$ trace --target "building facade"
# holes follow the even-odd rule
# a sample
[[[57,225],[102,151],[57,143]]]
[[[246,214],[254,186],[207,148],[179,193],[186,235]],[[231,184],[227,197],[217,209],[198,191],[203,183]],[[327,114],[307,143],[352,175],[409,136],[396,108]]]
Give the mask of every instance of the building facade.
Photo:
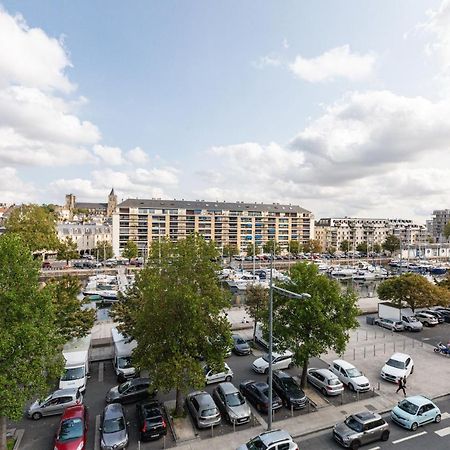
[[[128,199],[117,206],[116,212],[113,216],[113,250],[115,255],[120,255],[128,240],[133,240],[137,243],[140,255],[145,255],[151,242],[166,238],[176,240],[184,238],[191,233],[200,233],[207,241],[214,240],[219,247],[229,244],[235,244],[239,251],[244,251],[250,242],[260,247],[270,239],[277,241],[282,249],[287,249],[289,240],[296,240],[304,244],[314,236],[314,223],[312,213],[298,206],[290,205],[236,202],[238,203],[154,199],[150,200]]]
[[[447,239],[444,234],[444,229],[446,225],[450,222],[450,209],[446,209],[444,210],[437,210],[433,211],[433,215],[431,221],[431,230],[433,238],[437,242],[447,242]]]
[[[90,218],[95,217],[102,219],[106,218],[110,218],[116,209],[117,205],[117,196],[112,189],[108,197],[108,201],[105,203],[81,202],[76,202],[76,196],[72,194],[66,194],[65,199],[66,199],[64,207],[60,208],[59,213],[61,220],[66,220],[70,221],[76,218],[80,219],[90,217]]]
[[[110,244],[112,243],[112,234],[110,225],[90,224],[57,224],[57,234],[60,241],[63,241],[70,237],[77,245],[77,250],[81,255],[86,254],[92,254],[97,246],[98,242],[106,242]]]

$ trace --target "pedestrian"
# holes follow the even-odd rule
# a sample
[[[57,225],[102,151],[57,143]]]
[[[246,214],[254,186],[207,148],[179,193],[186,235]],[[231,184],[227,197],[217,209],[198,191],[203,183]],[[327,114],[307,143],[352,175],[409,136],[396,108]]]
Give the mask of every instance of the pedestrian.
[[[396,392],[397,394],[401,389],[403,392],[405,398],[406,396],[406,392],[405,388],[406,378],[400,377],[398,380],[398,388]]]

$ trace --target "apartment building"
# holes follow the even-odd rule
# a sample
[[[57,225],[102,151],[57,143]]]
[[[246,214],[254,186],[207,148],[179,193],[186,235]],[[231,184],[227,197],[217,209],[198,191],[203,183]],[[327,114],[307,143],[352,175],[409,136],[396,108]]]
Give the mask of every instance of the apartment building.
[[[446,224],[450,222],[450,209],[446,209],[444,210],[437,210],[433,211],[431,222],[431,229],[432,235],[436,242],[448,242],[444,235],[444,229]]]
[[[118,205],[113,218],[113,250],[115,255],[119,255],[129,239],[136,241],[141,255],[145,255],[151,242],[164,238],[175,240],[184,238],[191,233],[198,233],[208,240],[214,240],[219,247],[228,244],[235,244],[240,251],[244,251],[250,242],[260,247],[270,239],[277,241],[283,249],[287,249],[289,240],[297,240],[303,244],[314,237],[314,223],[312,213],[299,206],[291,205],[235,202],[237,203],[220,202],[150,199],[152,200],[128,199]]]
[[[70,237],[77,245],[77,250],[81,255],[86,254],[92,254],[94,250],[97,246],[98,242],[106,242],[111,244],[112,237],[111,226],[106,224],[71,224],[65,223],[57,225],[57,234],[60,241],[63,241]]]

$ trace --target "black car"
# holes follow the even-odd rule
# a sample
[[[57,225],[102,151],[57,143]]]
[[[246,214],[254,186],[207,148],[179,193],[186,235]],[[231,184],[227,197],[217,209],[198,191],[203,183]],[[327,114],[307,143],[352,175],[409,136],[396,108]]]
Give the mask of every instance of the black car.
[[[437,307],[439,308],[434,308],[433,311],[435,311],[441,314],[444,318],[445,322],[450,322],[450,310],[449,308]]]
[[[247,355],[251,353],[251,348],[247,342],[240,336],[236,334],[234,334],[233,336],[232,334],[233,344],[232,351],[237,355]]]
[[[131,403],[139,401],[144,399],[150,396],[155,396],[157,391],[150,392],[150,382],[148,378],[136,378],[131,380],[130,380],[123,383],[110,389],[106,396],[106,403]]]
[[[296,381],[293,377],[280,370],[275,370],[273,373],[273,387],[282,400],[284,404],[289,408],[299,409],[304,408],[307,404],[308,399],[305,394]]]
[[[167,434],[167,425],[164,417],[165,417],[161,404],[157,401],[150,401],[150,402],[138,404],[136,407],[138,426],[141,441],[147,441],[157,439]]]
[[[258,411],[263,412],[267,414],[269,409],[269,401],[268,397],[269,393],[269,387],[267,383],[263,382],[258,382],[251,380],[247,380],[240,384],[239,388],[241,392],[246,398]],[[273,390],[272,397],[272,410],[275,411],[282,407],[282,402],[278,395]]]

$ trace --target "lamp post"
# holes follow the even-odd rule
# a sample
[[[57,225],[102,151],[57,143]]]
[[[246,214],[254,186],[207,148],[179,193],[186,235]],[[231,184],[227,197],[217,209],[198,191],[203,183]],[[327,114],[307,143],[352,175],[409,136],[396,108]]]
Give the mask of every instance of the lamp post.
[[[269,377],[268,384],[269,388],[268,409],[268,415],[267,430],[270,431],[272,427],[272,415],[273,413],[272,406],[273,392],[272,394],[273,376],[272,358],[273,350],[273,292],[276,291],[282,295],[287,297],[299,299],[311,298],[311,294],[305,293],[299,294],[273,285],[273,267],[274,251],[271,255],[270,266],[270,276],[269,299],[269,351],[268,355],[269,361]]]

